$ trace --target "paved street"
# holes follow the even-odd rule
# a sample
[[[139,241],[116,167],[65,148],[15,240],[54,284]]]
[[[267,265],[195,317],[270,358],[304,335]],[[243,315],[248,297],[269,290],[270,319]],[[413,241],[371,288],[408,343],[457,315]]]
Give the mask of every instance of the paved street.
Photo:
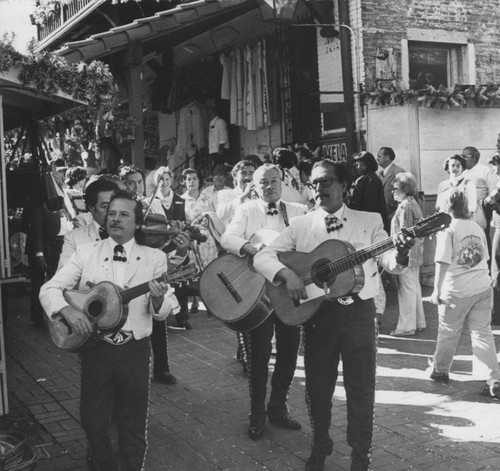
[[[203,311],[192,316],[193,331],[169,330],[169,348],[172,371],[180,382],[175,386],[166,386],[154,383],[151,387],[147,464],[147,471],[271,470],[278,471],[303,469],[310,450],[311,431],[304,399],[304,374],[302,358],[300,358],[289,401],[292,416],[304,424],[301,432],[284,431],[267,424],[264,438],[257,442],[250,441],[246,434],[249,407],[247,380],[234,356],[236,349],[235,334]],[[397,312],[395,292],[390,290],[379,343],[377,392],[372,470],[376,471],[429,470],[500,470],[500,403],[478,395],[482,383],[471,379],[471,352],[468,334],[462,337],[449,385],[436,384],[428,379],[428,361],[434,350],[437,324],[434,306],[426,305],[428,329],[414,338],[395,339],[386,334],[395,326]],[[37,471],[84,470],[86,449],[84,435],[78,422],[79,376],[78,356],[56,350],[47,333],[30,325],[27,297],[11,286],[6,337],[9,396],[12,414],[0,419],[1,429],[24,429],[41,453]],[[335,452],[326,460],[325,471],[349,470],[349,450],[345,440],[346,420],[345,396],[341,376],[334,397],[332,435]],[[498,351],[500,347],[500,331],[494,333]]]

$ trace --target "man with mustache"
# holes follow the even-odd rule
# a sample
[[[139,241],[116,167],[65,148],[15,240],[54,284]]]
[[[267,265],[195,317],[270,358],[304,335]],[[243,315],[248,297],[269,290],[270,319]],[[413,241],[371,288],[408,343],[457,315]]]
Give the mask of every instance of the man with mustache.
[[[271,381],[272,389],[267,408],[267,415],[272,425],[298,431],[302,426],[290,417],[287,405],[287,396],[295,372],[300,336],[300,328],[287,326],[272,313],[264,322],[249,333],[249,385],[251,402],[250,421],[247,433],[252,440],[262,438],[266,416],[266,393],[268,374],[268,365],[272,348],[272,336],[276,333],[276,365]],[[283,231],[293,217],[304,214],[307,210],[307,206],[297,203],[286,203],[281,200],[282,187],[280,167],[266,163],[253,172],[253,187],[259,199],[250,199],[236,207],[235,214],[221,239],[221,246],[237,256],[253,256],[263,247],[253,245],[249,240],[260,228],[273,229],[278,233]]]
[[[324,301],[309,320],[304,325],[304,360],[306,376],[306,393],[313,433],[313,443],[312,452],[306,464],[305,471],[323,471],[326,457],[332,453],[333,443],[329,435],[331,420],[332,397],[338,375],[338,365],[341,357],[343,365],[342,373],[347,402],[347,440],[352,449],[351,471],[367,471],[369,466],[372,440],[375,386],[376,351],[375,344],[375,310],[373,298],[379,288],[376,279],[378,273],[376,259],[371,259],[363,264],[364,286],[357,295]],[[267,247],[255,255],[254,262],[255,269],[273,283],[285,283],[288,295],[297,303],[308,297],[304,283],[296,272],[279,261],[278,254],[282,252],[297,251],[309,253],[324,241],[332,239],[347,240],[358,249],[382,241],[388,237],[379,214],[352,210],[344,205],[343,198],[349,178],[348,169],[341,164],[325,159],[314,164],[311,176],[311,184],[314,189],[317,208],[305,215],[294,218],[286,229]],[[397,248],[381,255],[378,261],[386,268],[400,274],[408,264],[408,252],[411,242],[401,235],[396,241]]]
[[[96,327],[84,313],[68,304],[63,295],[65,290],[77,289],[83,290],[102,281],[109,281],[121,288],[148,283],[149,293],[134,298],[128,304],[128,315],[123,326],[119,331],[105,335],[80,352],[81,366],[81,397],[80,412],[82,426],[86,433],[89,447],[88,464],[90,469],[112,471],[120,470],[140,471],[143,467],[147,445],[146,430],[149,393],[150,336],[152,329],[152,319],[164,320],[172,310],[179,308],[170,286],[159,277],[167,271],[167,259],[164,252],[137,244],[134,236],[142,221],[142,205],[127,192],[120,190],[113,195],[109,203],[105,226],[110,238],[78,246],[76,251],[54,277],[41,288],[40,300],[50,321],[62,316],[76,335],[91,335]],[[117,464],[111,440],[111,424],[114,420],[117,426],[119,451]]]

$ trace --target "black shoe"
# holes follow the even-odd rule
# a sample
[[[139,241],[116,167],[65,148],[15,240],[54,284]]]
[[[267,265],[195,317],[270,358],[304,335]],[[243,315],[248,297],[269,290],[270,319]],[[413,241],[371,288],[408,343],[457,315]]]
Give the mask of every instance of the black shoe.
[[[264,430],[265,418],[263,419],[254,419],[250,418],[250,424],[247,430],[248,435],[251,440],[256,440],[260,439],[263,435],[264,434]]]
[[[291,430],[301,430],[301,424],[295,420],[291,418],[288,412],[286,412],[279,414],[271,414],[270,415],[268,411],[268,418],[270,423],[275,426]]]
[[[155,373],[153,378],[155,382],[157,382],[165,384],[172,385],[177,383],[177,378],[169,372],[163,371],[165,372]]]
[[[199,309],[197,305],[194,306],[192,305],[189,311],[189,312],[195,314],[193,313],[198,313],[199,311]]]
[[[323,471],[324,469],[324,463],[326,459],[326,456],[319,456],[311,455],[307,462],[306,461],[305,471]]]
[[[319,444],[315,444],[312,452],[306,464],[305,471],[323,471],[324,467],[324,463],[327,456],[331,455],[333,451],[333,441],[330,439],[324,441]]]
[[[440,373],[435,370],[433,370],[430,376],[431,379],[437,382],[444,383],[449,383],[449,375],[446,373]]]

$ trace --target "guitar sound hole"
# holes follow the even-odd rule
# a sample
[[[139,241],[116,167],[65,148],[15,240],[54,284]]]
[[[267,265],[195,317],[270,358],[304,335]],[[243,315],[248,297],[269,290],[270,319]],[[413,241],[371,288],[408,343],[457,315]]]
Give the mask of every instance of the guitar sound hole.
[[[330,284],[334,281],[335,277],[329,267],[330,260],[326,259],[319,259],[313,263],[311,269],[311,273],[312,279],[316,285],[321,286],[321,287],[326,283]]]
[[[87,309],[89,315],[96,318],[97,317],[101,315],[103,311],[103,304],[99,299],[98,301],[97,299],[90,302]]]

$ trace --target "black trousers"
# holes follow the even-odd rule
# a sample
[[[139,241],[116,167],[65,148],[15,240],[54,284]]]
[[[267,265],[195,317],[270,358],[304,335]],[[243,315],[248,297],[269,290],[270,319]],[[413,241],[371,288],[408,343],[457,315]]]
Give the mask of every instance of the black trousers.
[[[163,372],[170,372],[168,356],[168,337],[166,321],[158,321],[153,319],[153,326],[151,338],[151,343],[153,355],[153,371],[155,375]]]
[[[120,468],[121,471],[138,471],[142,469],[147,446],[146,431],[149,394],[149,379],[150,347],[149,338],[138,340],[132,340],[125,344],[117,346],[100,340],[95,345],[81,353],[81,402],[80,409],[82,426],[86,434],[89,445],[89,469],[97,471],[114,471],[118,468],[111,442],[110,429],[112,421],[117,424]]]
[[[247,353],[249,361],[250,378],[249,383],[251,403],[251,417],[257,420],[265,419],[266,410],[265,405],[268,375],[268,365],[271,354],[273,333],[276,332],[276,362],[271,381],[272,388],[268,408],[269,413],[279,413],[288,409],[286,403],[288,393],[295,371],[300,340],[300,328],[288,326],[281,322],[273,311],[266,321],[249,333],[250,340]]]
[[[313,433],[313,450],[318,452],[330,442],[329,431],[331,423],[332,398],[338,376],[338,365],[341,357],[343,365],[343,380],[347,401],[347,440],[352,449],[353,464],[358,463],[353,469],[363,470],[368,468],[372,443],[375,385],[376,358],[375,335],[375,307],[372,299],[363,301],[359,299],[352,304],[346,306],[336,302],[324,302],[310,320],[304,325],[305,343],[304,357],[306,378],[306,398],[309,409]]]

